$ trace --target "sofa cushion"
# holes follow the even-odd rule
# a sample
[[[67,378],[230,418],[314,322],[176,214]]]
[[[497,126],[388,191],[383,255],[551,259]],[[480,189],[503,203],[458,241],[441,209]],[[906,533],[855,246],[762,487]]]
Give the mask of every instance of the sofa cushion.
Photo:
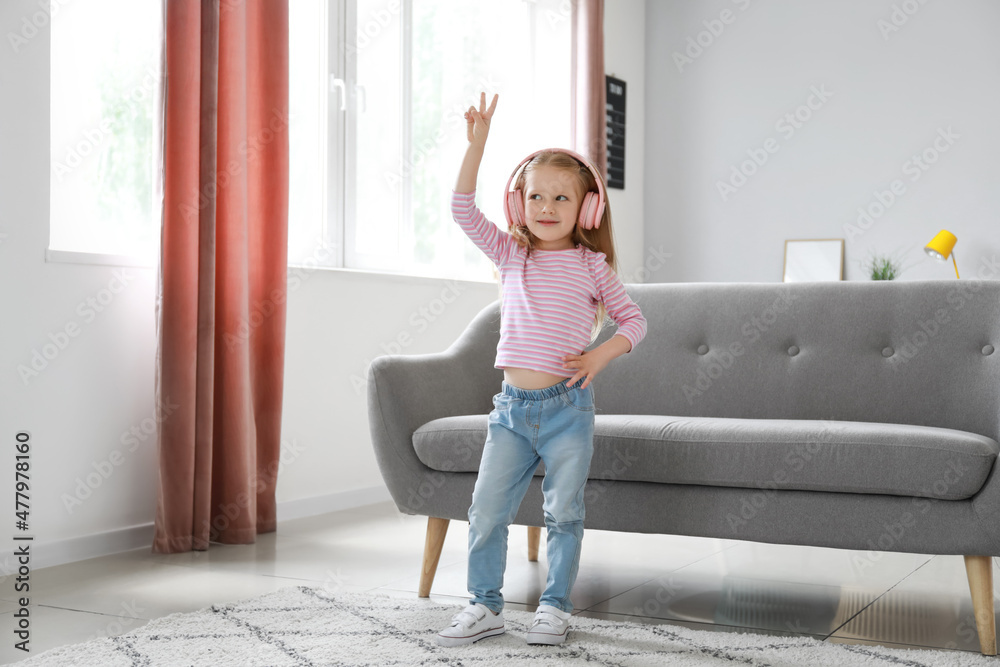
[[[1000,447],[995,440],[959,430],[911,425],[821,420],[788,420],[619,415],[596,415],[594,451],[589,479],[650,482],[732,487],[886,494],[956,500],[969,498],[979,490],[992,468]],[[470,415],[437,419],[421,426],[412,437],[418,458],[431,469],[455,472],[477,472],[487,432],[487,415]],[[543,465],[535,474],[543,474]]]

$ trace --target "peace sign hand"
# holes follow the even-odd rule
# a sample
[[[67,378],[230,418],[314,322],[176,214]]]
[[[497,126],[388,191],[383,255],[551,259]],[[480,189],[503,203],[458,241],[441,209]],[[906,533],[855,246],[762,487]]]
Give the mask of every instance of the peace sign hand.
[[[467,133],[468,141],[472,144],[476,144],[481,147],[485,146],[486,141],[489,131],[490,123],[498,101],[498,94],[495,94],[488,109],[485,102],[486,94],[482,92],[478,111],[474,106],[470,106],[464,115],[467,122]]]

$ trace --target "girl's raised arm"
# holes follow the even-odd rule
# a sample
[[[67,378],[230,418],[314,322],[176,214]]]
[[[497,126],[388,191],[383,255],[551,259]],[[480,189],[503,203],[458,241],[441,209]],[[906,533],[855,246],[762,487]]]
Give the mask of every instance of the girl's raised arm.
[[[455,189],[456,193],[465,194],[475,192],[479,167],[482,159],[492,117],[498,101],[498,95],[495,94],[489,107],[486,107],[486,95],[484,91],[481,95],[479,110],[472,105],[465,114],[469,144],[461,166]]]

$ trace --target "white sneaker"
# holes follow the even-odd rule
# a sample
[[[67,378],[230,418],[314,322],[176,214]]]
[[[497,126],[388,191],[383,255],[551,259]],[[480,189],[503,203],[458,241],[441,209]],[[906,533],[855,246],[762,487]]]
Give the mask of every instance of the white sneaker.
[[[533,622],[527,634],[527,644],[540,644],[555,645],[562,644],[566,639],[570,623],[571,613],[563,611],[553,606],[547,605],[541,605],[537,608]]]
[[[494,614],[488,607],[480,603],[467,605],[465,609],[454,616],[450,625],[437,634],[437,643],[442,646],[449,647],[465,645],[489,637],[505,633],[503,613]]]

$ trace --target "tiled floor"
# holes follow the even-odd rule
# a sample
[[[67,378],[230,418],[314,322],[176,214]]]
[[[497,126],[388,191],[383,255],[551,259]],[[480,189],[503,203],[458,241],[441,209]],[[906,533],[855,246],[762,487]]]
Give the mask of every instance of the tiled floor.
[[[964,562],[960,556],[933,556],[770,545],[721,540],[591,531],[586,532],[581,566],[573,597],[580,616],[654,623],[668,622],[702,630],[743,631],[782,635],[807,635],[834,642],[979,651]],[[163,556],[142,549],[32,572],[31,643],[33,654],[57,646],[130,631],[157,617],[241,599],[295,585],[324,585],[329,590],[369,592],[415,598],[427,519],[401,515],[388,503],[287,522],[252,546],[214,545],[209,551]],[[545,582],[544,552],[537,563],[527,562],[526,529],[512,528],[504,596],[510,609],[533,610]],[[467,523],[452,521],[430,598],[441,603],[464,604]],[[0,646],[0,662],[7,664],[27,657],[13,648],[10,638],[14,608],[9,591],[2,592],[0,615],[6,638]],[[1000,582],[994,558],[995,582]]]

